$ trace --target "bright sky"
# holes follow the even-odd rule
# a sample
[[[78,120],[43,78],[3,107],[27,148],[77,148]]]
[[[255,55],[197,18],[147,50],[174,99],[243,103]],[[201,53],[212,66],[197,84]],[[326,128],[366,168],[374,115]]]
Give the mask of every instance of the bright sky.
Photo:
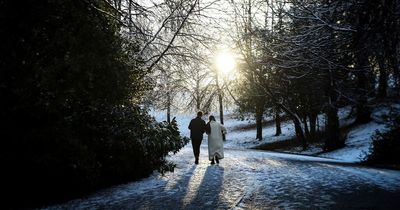
[[[232,71],[233,71],[235,67],[235,63],[234,56],[229,52],[227,51],[219,53],[216,57],[216,61],[215,61],[219,72],[221,73],[228,74]]]

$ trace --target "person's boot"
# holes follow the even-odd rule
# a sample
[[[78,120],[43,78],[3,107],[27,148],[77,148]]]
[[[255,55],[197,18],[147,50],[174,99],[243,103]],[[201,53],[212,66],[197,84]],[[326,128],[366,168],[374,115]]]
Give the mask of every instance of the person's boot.
[[[199,159],[197,157],[195,160],[195,164],[199,164]]]
[[[214,165],[215,164],[214,159],[211,161],[211,165]]]
[[[218,165],[219,163],[219,159],[216,155],[215,160]]]

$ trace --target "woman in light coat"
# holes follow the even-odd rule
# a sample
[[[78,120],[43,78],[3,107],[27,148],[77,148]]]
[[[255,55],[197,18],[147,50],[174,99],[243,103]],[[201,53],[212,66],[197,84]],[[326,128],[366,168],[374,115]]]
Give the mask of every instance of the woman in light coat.
[[[210,117],[209,115],[209,121],[206,126],[206,132],[208,135],[208,145],[209,159],[211,162],[211,164],[219,163],[219,160],[224,158],[223,143],[223,134],[226,134],[226,128],[215,120],[215,117],[211,115]]]

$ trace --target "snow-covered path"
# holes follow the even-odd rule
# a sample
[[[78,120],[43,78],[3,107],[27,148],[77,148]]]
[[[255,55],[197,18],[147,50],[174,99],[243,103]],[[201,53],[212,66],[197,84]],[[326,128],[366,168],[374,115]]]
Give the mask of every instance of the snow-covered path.
[[[88,197],[71,201],[60,205],[48,207],[48,209],[327,209],[393,209],[400,206],[400,171],[369,168],[343,163],[329,159],[292,155],[251,150],[241,150],[225,149],[225,157],[219,165],[210,165],[207,159],[207,147],[203,144],[201,150],[200,165],[194,165],[190,143],[177,154],[170,158],[177,166],[174,173],[168,173],[164,176],[156,174],[140,181],[118,186],[98,192]]]

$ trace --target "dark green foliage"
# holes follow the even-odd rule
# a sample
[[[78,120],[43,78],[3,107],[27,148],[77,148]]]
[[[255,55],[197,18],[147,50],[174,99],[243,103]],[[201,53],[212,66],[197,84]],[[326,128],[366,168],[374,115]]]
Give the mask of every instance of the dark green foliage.
[[[395,166],[400,167],[400,116],[397,116],[392,125],[389,132],[385,133],[382,133],[378,131],[372,136],[373,140],[373,144],[370,148],[370,155],[368,155],[365,161],[372,164],[394,165]]]
[[[142,95],[151,88],[144,78],[148,72],[142,66],[142,62],[137,54],[138,46],[134,43],[128,43],[120,37],[118,24],[114,20],[114,10],[102,1],[49,0],[31,1],[22,2],[10,1],[0,1],[0,33],[3,41],[0,47],[0,117],[2,125],[0,129],[2,170],[6,205],[36,205],[72,197],[98,188],[128,181],[147,176],[154,170],[164,171],[172,167],[165,159],[170,151],[177,152],[188,140],[181,138],[175,122],[170,123],[156,123],[140,106]]]

